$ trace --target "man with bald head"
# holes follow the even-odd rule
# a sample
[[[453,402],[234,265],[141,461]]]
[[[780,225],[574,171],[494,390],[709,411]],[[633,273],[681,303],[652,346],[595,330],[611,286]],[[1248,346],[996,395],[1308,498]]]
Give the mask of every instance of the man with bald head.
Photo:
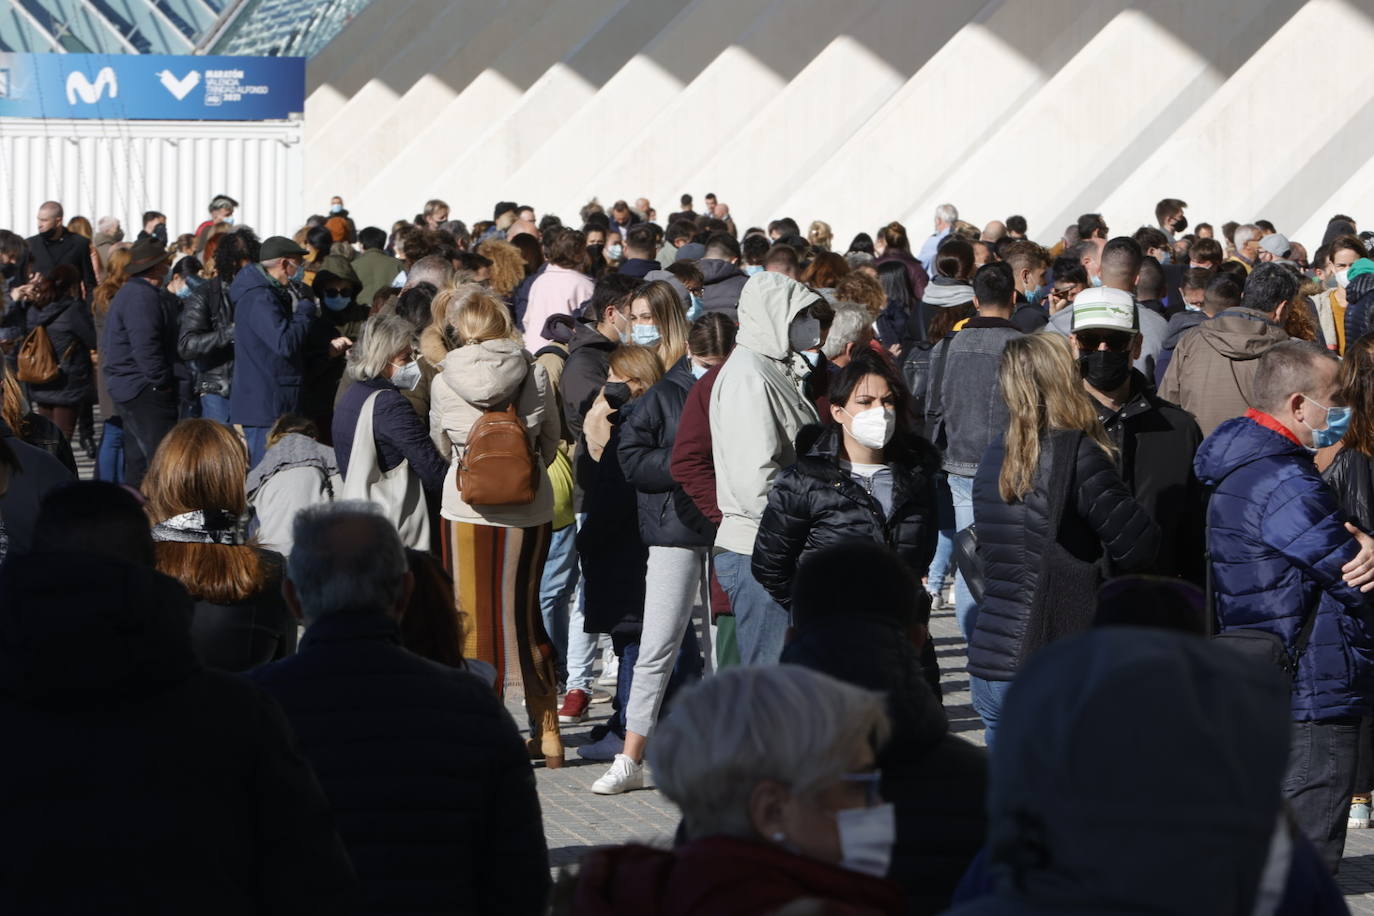
[[[93,268],[89,240],[75,233],[69,232],[64,228],[64,212],[61,203],[49,201],[41,205],[37,214],[37,234],[27,239],[30,252],[30,268],[49,277],[58,266],[66,264],[76,268],[80,275],[84,294],[89,297],[96,284]]]
[[[1007,233],[1007,229],[1004,223],[999,220],[993,220],[986,225],[982,232],[980,238],[982,242],[995,243],[1003,239]]]

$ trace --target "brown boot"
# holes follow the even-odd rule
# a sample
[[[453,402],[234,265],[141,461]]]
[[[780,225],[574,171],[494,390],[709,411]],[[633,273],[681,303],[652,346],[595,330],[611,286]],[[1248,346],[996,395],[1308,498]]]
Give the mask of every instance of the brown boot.
[[[565,751],[562,743],[556,706],[556,697],[549,695],[538,697],[526,694],[526,704],[532,737],[525,742],[531,759],[544,759],[546,768],[552,769],[561,768],[565,761]]]

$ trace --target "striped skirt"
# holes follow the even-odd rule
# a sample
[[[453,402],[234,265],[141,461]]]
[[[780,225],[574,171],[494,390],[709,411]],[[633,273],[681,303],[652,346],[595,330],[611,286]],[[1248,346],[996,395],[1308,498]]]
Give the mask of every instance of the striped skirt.
[[[497,684],[503,692],[512,688],[530,697],[556,696],[557,689],[552,646],[543,623],[539,598],[540,585],[551,538],[551,524],[527,528],[510,528],[445,520],[441,527],[443,564],[454,580],[455,599],[464,624],[463,657],[479,659],[497,668]]]

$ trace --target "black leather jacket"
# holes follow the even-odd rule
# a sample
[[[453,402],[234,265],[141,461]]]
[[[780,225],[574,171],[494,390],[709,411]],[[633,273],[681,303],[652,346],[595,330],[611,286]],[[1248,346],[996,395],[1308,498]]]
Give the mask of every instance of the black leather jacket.
[[[196,394],[214,394],[229,397],[233,370],[234,308],[228,294],[228,286],[216,278],[203,284],[186,299],[180,316],[178,338],[178,355],[195,369],[194,390]]]
[[[1374,464],[1369,456],[1350,448],[1342,447],[1337,453],[1331,464],[1323,473],[1323,477],[1334,493],[1341,507],[1352,523],[1366,532],[1374,530]]]

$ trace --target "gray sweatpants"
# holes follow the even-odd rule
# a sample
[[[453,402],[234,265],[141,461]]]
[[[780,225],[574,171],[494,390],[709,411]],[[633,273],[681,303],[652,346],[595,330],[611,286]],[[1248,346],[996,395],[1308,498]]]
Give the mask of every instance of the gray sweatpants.
[[[687,627],[691,622],[693,606],[706,606],[703,572],[706,549],[650,546],[646,577],[646,594],[638,659],[635,665],[626,714],[627,729],[647,737],[652,733]]]

